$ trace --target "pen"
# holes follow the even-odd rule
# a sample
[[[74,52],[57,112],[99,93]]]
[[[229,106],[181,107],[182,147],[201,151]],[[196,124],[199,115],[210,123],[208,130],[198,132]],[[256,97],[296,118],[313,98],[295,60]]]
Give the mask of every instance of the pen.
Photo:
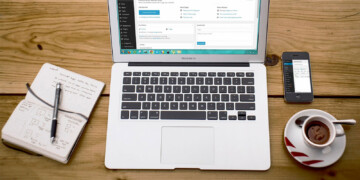
[[[50,140],[52,144],[55,140],[56,132],[57,123],[57,119],[59,106],[60,95],[61,89],[61,84],[59,83],[57,83],[56,86],[55,98],[54,105],[53,114],[51,130],[51,133]]]

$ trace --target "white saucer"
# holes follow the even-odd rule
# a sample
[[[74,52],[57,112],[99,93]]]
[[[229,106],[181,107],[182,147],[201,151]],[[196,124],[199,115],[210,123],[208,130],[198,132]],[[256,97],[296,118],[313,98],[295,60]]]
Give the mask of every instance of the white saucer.
[[[330,119],[337,120],[333,116],[326,112],[320,110],[314,109],[308,109],[299,112],[292,116],[288,122],[285,128],[284,133],[284,139],[285,145],[291,156],[303,165],[311,167],[318,168],[329,166],[336,162],[342,155],[345,149],[346,143],[346,135],[340,136],[335,138],[334,142],[329,146],[322,149],[310,147],[308,144],[306,144],[304,139],[303,139],[301,127],[295,124],[295,120],[300,117],[303,116],[320,115],[326,117]],[[342,125],[335,125],[338,130],[343,130]]]

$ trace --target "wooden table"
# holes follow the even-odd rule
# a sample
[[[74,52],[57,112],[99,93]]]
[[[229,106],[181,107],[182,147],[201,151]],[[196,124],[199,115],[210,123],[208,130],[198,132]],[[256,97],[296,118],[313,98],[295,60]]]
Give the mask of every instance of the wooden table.
[[[96,79],[106,82],[106,87],[94,111],[82,137],[69,163],[65,165],[43,157],[29,155],[7,148],[0,143],[0,178],[69,178],[144,179],[268,179],[360,179],[360,126],[345,127],[347,138],[347,147],[342,158],[332,166],[320,169],[313,169],[302,166],[289,156],[283,142],[283,130],[288,119],[295,113],[304,109],[314,108],[326,111],[338,118],[354,118],[360,121],[360,0],[329,0],[325,1],[293,0],[271,0],[270,7],[267,53],[279,57],[283,51],[308,51],[311,56],[312,71],[315,99],[312,104],[286,104],[283,99],[281,63],[267,67],[268,82],[271,152],[271,169],[264,172],[242,171],[203,171],[191,169],[163,170],[109,170],[105,168],[104,161],[110,75],[110,71],[112,63],[107,4],[106,0],[65,0],[61,1],[43,0],[1,0],[0,5],[0,127],[2,128],[17,104],[23,99],[26,92],[25,83],[32,82],[43,63],[48,62]]]

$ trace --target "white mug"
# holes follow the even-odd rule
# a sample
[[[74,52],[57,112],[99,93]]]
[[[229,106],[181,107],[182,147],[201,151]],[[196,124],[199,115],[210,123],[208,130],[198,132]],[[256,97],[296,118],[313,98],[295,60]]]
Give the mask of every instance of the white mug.
[[[342,128],[336,128],[336,127],[333,122],[334,121],[323,116],[317,115],[313,115],[315,116],[309,116],[304,122],[302,126],[302,134],[304,139],[307,144],[313,147],[320,148],[324,148],[330,146],[334,141],[336,136],[340,136],[344,135],[344,132]],[[328,127],[329,131],[329,138],[327,142],[323,144],[318,144],[313,142],[308,138],[307,133],[307,129],[306,129],[309,123],[314,122],[314,121],[318,121],[324,124]]]

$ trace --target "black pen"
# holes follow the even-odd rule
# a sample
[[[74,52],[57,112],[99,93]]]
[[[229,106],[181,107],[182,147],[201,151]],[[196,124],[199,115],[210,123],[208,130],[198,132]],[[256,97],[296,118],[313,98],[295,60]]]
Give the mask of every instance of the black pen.
[[[61,88],[61,84],[59,83],[57,83],[56,86],[55,98],[54,105],[53,114],[51,130],[51,133],[50,140],[52,144],[55,140],[56,133],[57,121],[58,112],[59,106],[60,96]]]

